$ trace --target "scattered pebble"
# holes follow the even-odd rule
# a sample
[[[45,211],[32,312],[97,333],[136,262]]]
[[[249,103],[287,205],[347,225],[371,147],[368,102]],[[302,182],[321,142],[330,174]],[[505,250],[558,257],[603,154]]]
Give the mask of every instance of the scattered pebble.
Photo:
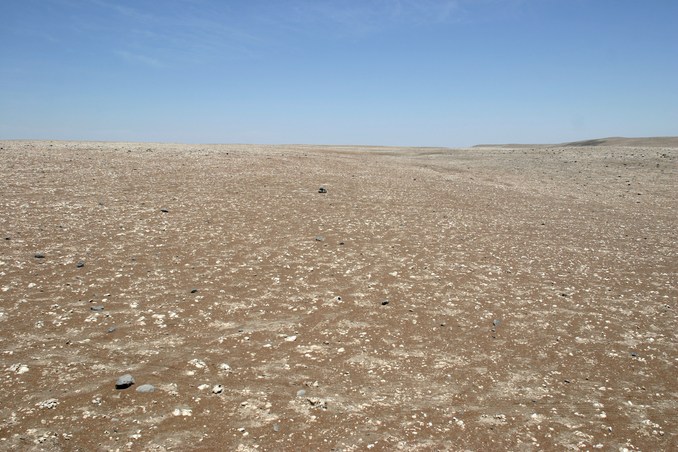
[[[112,326],[107,329],[107,333],[112,333],[116,331],[118,327]]]
[[[76,266],[77,268],[81,268],[84,267],[85,263],[83,260],[81,260],[77,262]]]
[[[98,305],[94,306],[91,306],[90,309],[92,311],[99,312],[104,311],[105,307],[102,305]]]
[[[281,428],[279,424],[278,425],[277,423],[273,425],[273,428],[274,432],[279,432]]]
[[[126,374],[119,377],[116,382],[116,389],[125,389],[129,387],[134,384],[134,377],[130,374]]]
[[[219,365],[219,370],[224,371],[230,371],[231,369],[230,365],[226,363],[223,363]]]
[[[297,337],[296,335],[291,335],[293,336],[287,336],[285,339],[285,341],[289,342],[293,342],[296,341]]]
[[[45,258],[45,254],[41,252],[37,252],[39,253],[35,253],[34,257],[38,259],[41,259]]]
[[[191,365],[199,369],[203,369],[207,367],[207,364],[202,360],[195,358],[197,359],[193,359],[188,362]]]
[[[321,242],[325,240],[325,237],[320,235],[316,236],[315,239],[316,241],[320,241]]]
[[[389,300],[383,300],[381,303],[382,306],[388,305],[389,304]]]
[[[321,186],[318,190],[318,193],[323,193],[321,194],[327,193],[327,189],[325,187]]]
[[[173,415],[178,417],[179,416],[183,416],[185,417],[192,416],[192,409],[188,408],[175,408],[173,411]]]
[[[223,385],[219,384],[213,386],[212,391],[214,394],[218,394],[222,393],[224,389]]]
[[[192,289],[191,289],[190,293],[191,293],[193,294],[198,292],[198,289],[194,288]]]
[[[298,390],[296,395],[298,396],[296,397],[304,397],[306,395],[306,391],[304,389],[300,389],[301,390]]]
[[[167,213],[170,211],[166,208],[162,208],[159,210],[163,213]]]
[[[42,409],[51,409],[55,408],[58,404],[59,403],[57,399],[52,398],[38,403],[38,404],[35,405]]]
[[[29,371],[29,367],[27,365],[19,363],[20,364],[15,364],[11,366],[10,365],[9,371],[17,374],[21,374],[25,373]]]

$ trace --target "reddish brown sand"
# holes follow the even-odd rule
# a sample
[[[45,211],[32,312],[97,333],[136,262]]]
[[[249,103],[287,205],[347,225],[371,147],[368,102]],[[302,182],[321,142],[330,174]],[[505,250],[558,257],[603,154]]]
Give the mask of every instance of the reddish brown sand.
[[[0,141],[0,369],[3,385],[0,400],[0,449],[35,450],[577,450],[678,450],[678,152],[677,148],[601,146],[592,147],[488,148],[459,150],[352,147],[208,145]],[[116,390],[117,377],[130,372],[137,384]],[[136,392],[143,383],[155,385],[154,393]]]

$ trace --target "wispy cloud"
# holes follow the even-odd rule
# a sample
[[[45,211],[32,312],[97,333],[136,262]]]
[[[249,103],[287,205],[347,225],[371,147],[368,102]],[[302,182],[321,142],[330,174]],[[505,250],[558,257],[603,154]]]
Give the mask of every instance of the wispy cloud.
[[[293,16],[298,22],[328,26],[343,34],[363,35],[381,31],[398,26],[409,25],[418,25],[448,22],[456,19],[456,15],[462,11],[463,1],[459,0],[402,0],[342,1],[320,0],[321,1],[298,0],[292,3],[294,12]]]
[[[166,66],[159,60],[155,58],[140,54],[130,52],[122,50],[113,51],[116,55],[129,62],[138,63],[155,68],[162,68]]]

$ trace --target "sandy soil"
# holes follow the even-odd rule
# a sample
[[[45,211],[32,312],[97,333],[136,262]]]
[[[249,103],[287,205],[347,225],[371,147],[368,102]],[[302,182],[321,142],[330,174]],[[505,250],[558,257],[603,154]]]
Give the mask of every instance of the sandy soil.
[[[203,145],[0,141],[0,376],[0,448],[7,450],[575,450],[678,450],[677,316],[678,286],[678,148],[592,147],[452,150],[342,147]],[[136,384],[116,390],[117,378],[131,373]],[[154,384],[154,393],[137,392],[143,384]]]

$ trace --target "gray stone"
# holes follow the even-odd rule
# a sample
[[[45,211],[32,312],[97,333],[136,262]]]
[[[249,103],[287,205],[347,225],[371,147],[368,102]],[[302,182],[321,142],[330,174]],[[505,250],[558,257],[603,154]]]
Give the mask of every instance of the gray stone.
[[[112,326],[107,329],[107,333],[112,333],[116,331],[118,327]]]
[[[130,374],[126,374],[119,377],[116,382],[116,389],[125,389],[129,387],[134,384],[134,377]]]
[[[151,393],[155,391],[155,387],[153,385],[149,384],[143,384],[136,389],[137,392],[142,393]]]
[[[316,241],[320,241],[321,242],[325,240],[325,237],[320,235],[316,236],[315,239]]]
[[[83,260],[81,260],[77,262],[76,266],[77,268],[81,268],[84,267],[85,263]]]
[[[296,397],[304,397],[306,395],[306,391],[304,389],[300,389],[301,390],[298,390],[296,395],[298,396]]]
[[[278,425],[277,423],[273,425],[273,429],[275,432],[279,432],[281,428],[279,424]]]
[[[94,306],[91,306],[90,309],[92,311],[99,312],[104,311],[105,307],[102,305],[98,305]]]
[[[39,253],[35,253],[34,257],[40,259],[41,259],[45,258],[45,254],[41,252],[37,252]]]

